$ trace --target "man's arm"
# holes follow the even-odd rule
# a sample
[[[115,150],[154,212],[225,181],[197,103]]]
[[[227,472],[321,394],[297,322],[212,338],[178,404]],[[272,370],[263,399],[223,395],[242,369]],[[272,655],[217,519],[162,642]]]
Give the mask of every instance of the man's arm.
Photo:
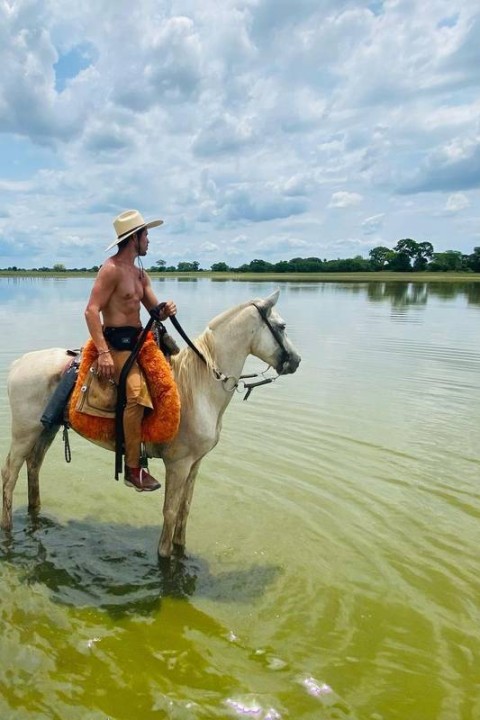
[[[146,309],[149,312],[158,306],[158,301],[153,290],[149,276],[145,272],[143,281],[144,285],[144,292],[142,300],[142,303]],[[164,303],[159,315],[159,320],[164,320],[169,317],[176,314],[177,309],[175,303],[171,300]]]
[[[97,364],[97,369],[99,374],[107,378],[112,378],[114,373],[114,365],[103,332],[101,313],[109,301],[116,288],[117,280],[117,275],[115,266],[109,263],[101,267],[95,281],[85,312],[86,323],[92,339],[96,347],[99,354]]]

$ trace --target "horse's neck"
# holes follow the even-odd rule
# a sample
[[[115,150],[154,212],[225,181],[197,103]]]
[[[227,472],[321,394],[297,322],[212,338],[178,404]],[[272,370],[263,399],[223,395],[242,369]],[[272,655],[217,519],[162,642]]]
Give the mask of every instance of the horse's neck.
[[[201,336],[196,339],[195,344],[206,360],[206,365],[189,349],[185,348],[181,353],[173,358],[174,373],[178,383],[182,398],[188,405],[206,393],[214,404],[218,404],[218,408],[221,413],[232,397],[231,392],[225,392],[224,384],[218,380],[217,372],[226,377],[238,379],[241,373],[249,352],[249,345],[251,333],[242,320],[225,314],[226,318],[220,315],[221,321],[216,318],[207,328]]]
[[[249,353],[249,344],[250,334],[244,323],[241,323],[236,317],[232,322],[215,325],[207,330],[211,333],[213,350],[214,354],[213,360],[217,369],[225,375],[238,378],[242,372],[247,357]]]

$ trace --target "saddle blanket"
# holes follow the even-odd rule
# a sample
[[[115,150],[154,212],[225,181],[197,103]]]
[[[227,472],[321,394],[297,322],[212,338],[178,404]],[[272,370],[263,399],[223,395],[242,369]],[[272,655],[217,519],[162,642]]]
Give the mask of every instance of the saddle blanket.
[[[138,355],[137,361],[145,376],[154,409],[145,412],[142,424],[142,441],[162,443],[171,441],[177,435],[180,419],[180,398],[170,365],[156,343],[153,335],[150,331]],[[97,359],[97,351],[93,341],[89,339],[83,349],[77,380],[71,398],[68,413],[68,419],[72,428],[81,435],[92,441],[115,442],[115,417],[99,417],[87,414],[77,410],[83,387],[91,367]]]

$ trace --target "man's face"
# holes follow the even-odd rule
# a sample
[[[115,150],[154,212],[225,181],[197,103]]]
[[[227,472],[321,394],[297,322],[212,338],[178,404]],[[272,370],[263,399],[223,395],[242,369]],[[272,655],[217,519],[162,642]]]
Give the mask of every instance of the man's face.
[[[149,241],[148,238],[148,229],[146,228],[141,231],[139,238],[138,245],[138,251],[140,256],[145,256],[147,253]]]

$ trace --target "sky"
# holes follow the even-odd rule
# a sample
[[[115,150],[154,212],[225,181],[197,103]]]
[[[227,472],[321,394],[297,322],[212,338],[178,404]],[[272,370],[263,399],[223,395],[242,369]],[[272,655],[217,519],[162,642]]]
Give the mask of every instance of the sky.
[[[165,225],[151,230],[147,264],[198,261],[203,269],[219,261],[235,267],[257,258],[275,262],[296,257],[342,258],[368,254],[371,248],[381,245],[392,248],[402,237],[431,242],[437,252],[451,249],[469,253],[480,244],[480,8],[477,0],[137,0],[133,3],[122,0],[0,0],[0,267],[50,267],[57,263],[74,268],[99,266],[108,255],[104,250],[115,238],[112,219],[126,209],[138,209],[146,220],[162,218]]]

